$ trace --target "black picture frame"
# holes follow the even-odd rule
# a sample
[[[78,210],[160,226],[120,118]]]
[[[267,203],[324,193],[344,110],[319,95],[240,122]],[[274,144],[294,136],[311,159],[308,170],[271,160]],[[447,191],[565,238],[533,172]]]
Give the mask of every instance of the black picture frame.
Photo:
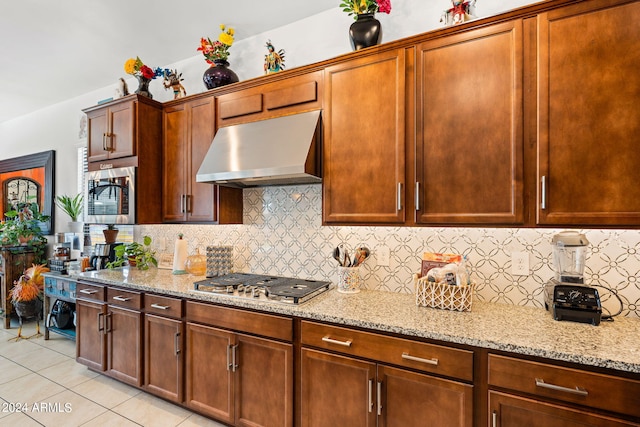
[[[49,221],[41,223],[41,227],[45,235],[52,235],[55,228],[53,211],[54,201],[55,179],[55,150],[50,150],[42,152],[3,160],[0,160],[0,173],[14,172],[24,170],[28,170],[36,168],[44,168],[44,182],[42,185],[44,196],[44,201],[41,214],[49,216]]]

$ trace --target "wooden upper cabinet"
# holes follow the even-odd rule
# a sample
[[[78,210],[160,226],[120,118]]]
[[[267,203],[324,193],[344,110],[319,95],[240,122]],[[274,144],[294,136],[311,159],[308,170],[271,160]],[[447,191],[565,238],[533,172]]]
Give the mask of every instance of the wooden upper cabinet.
[[[640,167],[640,74],[638,70],[640,55],[638,44],[640,37],[640,2],[634,1],[597,0],[585,2],[540,14],[538,18],[538,82],[538,129],[539,139],[537,192],[538,196],[537,223],[548,225],[601,225],[605,226],[640,225],[640,187],[638,183]]]
[[[132,156],[136,155],[135,126],[135,122],[136,104],[134,99],[129,99],[125,101],[113,104],[87,112],[88,122],[88,161],[93,162]]]
[[[405,219],[404,193],[405,187],[405,49],[397,49],[355,59],[325,68],[325,107],[323,113],[324,128],[323,223],[403,223]]]
[[[417,80],[416,107],[416,176],[413,194],[416,211],[416,222],[426,224],[522,224],[524,219],[523,196],[523,42],[522,20],[517,20],[427,41],[418,46],[416,57]]]
[[[197,99],[165,108],[163,127],[164,151],[163,206],[163,222],[199,222],[242,223],[242,189],[223,188],[209,183],[200,183],[196,181],[196,175],[213,139],[215,130],[215,102],[213,96]]]
[[[322,108],[322,71],[317,71],[300,75],[221,95],[217,98],[218,116],[218,127],[260,120],[310,110]]]

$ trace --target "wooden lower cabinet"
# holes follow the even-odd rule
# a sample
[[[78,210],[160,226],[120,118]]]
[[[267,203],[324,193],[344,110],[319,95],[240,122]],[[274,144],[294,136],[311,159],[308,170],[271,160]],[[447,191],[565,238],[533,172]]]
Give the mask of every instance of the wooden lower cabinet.
[[[548,427],[610,427],[639,426],[640,424],[626,421],[571,408],[493,391],[489,391],[489,408],[490,406],[488,425],[492,427],[537,427],[541,426]]]
[[[122,308],[109,306],[106,318],[107,356],[107,374],[124,382],[138,386],[142,386],[142,344],[141,340],[142,336],[142,313],[138,311]]]
[[[187,322],[186,327],[186,405],[194,410],[221,421],[239,426],[293,426],[293,348],[291,344],[236,333],[214,327]]]
[[[104,287],[87,288],[87,284],[79,283],[76,288],[79,295],[91,295],[95,300],[78,298],[76,302],[76,314],[77,318],[76,335],[76,358],[77,362],[124,382],[138,387],[142,386],[142,313],[138,310],[111,305],[99,300],[104,294]],[[118,295],[116,297],[124,298]]]
[[[99,302],[87,301],[80,299],[76,299],[76,361],[94,370],[103,371],[106,369],[106,356],[105,352],[107,341],[104,332],[104,324],[107,306],[105,303]]]
[[[184,324],[181,320],[172,319],[151,314],[145,314],[144,327],[144,353],[145,357],[144,370],[144,388],[151,393],[171,401],[182,403],[183,399],[183,388],[184,370],[183,366],[184,356],[183,348]]]
[[[310,349],[303,348],[301,352],[301,425],[305,427],[346,425],[351,426],[463,426],[468,427],[472,426],[473,411],[472,404],[472,386],[465,384],[353,358]]]

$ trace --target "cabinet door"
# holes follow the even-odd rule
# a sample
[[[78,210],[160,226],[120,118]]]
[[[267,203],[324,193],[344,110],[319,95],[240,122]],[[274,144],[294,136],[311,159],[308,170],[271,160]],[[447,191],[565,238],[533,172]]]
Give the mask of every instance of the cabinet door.
[[[430,426],[471,427],[473,423],[473,386],[461,383],[432,377],[425,375],[380,365],[378,369],[377,381],[380,385],[378,389],[378,411],[380,416],[378,426],[383,427],[426,427]]]
[[[233,333],[207,326],[199,325],[188,322],[186,326],[186,404],[191,408],[206,415],[230,424],[234,422],[234,389],[231,354],[235,344]]]
[[[109,107],[110,134],[109,153],[108,157],[112,159],[132,156],[136,155],[135,120],[135,111],[136,105],[134,101],[119,104]]]
[[[187,134],[186,130],[187,120],[187,114],[185,104],[165,108],[163,116],[163,163],[164,167],[163,180],[163,195],[162,199],[163,211],[163,221],[171,222],[182,221],[186,220],[186,210],[187,154]]]
[[[425,42],[419,46],[417,65],[417,130],[415,195],[416,199],[416,221],[420,223],[453,224],[467,223],[498,224],[522,224],[524,216],[523,195],[523,50],[522,21],[518,20]]]
[[[86,301],[78,299],[76,302],[76,361],[98,371],[104,371],[106,368],[106,342],[105,328],[106,304]]]
[[[538,25],[538,82],[538,132],[539,138],[538,169],[538,224],[597,225],[640,225],[640,187],[637,182],[640,168],[640,151],[637,144],[640,131],[640,74],[638,70],[640,55],[638,44],[640,37],[640,3],[619,1],[590,1],[540,14]]]
[[[405,182],[405,50],[399,49],[349,61],[325,69],[325,109],[323,113],[324,129],[323,222],[328,223],[403,223],[405,218],[404,202]]]
[[[187,220],[199,222],[209,222],[217,220],[216,216],[217,210],[214,194],[218,187],[208,183],[197,183],[196,175],[213,139],[215,132],[215,116],[214,97],[208,97],[192,102],[188,105],[190,116],[188,129],[189,151],[187,156],[189,160],[188,167],[188,176],[187,180],[189,184],[186,203],[187,211]]]
[[[103,108],[87,113],[88,139],[88,162],[94,162],[106,160],[108,159],[109,151],[107,151],[107,146],[106,135],[109,129],[108,125],[109,121],[108,114],[108,108]]]
[[[135,311],[117,307],[109,306],[106,318],[107,338],[107,371],[108,375],[135,386],[142,386],[142,381],[142,315],[139,311]]]
[[[145,342],[144,349],[145,365],[144,385],[146,390],[163,398],[179,403],[183,402],[183,360],[184,354],[183,347],[183,332],[184,326],[182,321],[146,314],[145,319]]]
[[[376,426],[375,388],[375,364],[351,358],[303,348],[301,352],[301,426],[306,427],[329,427],[340,426],[359,427]]]
[[[594,414],[584,410],[579,410],[516,396],[490,391],[489,396],[489,419],[488,424],[492,427],[509,427],[513,426],[524,427],[537,427],[541,426],[550,427],[608,427],[639,426],[640,424],[628,422],[613,418]]]
[[[291,344],[280,343],[275,341],[242,335],[238,335],[237,361],[235,397],[236,419],[236,426],[277,426],[288,427],[293,425],[293,348]]]

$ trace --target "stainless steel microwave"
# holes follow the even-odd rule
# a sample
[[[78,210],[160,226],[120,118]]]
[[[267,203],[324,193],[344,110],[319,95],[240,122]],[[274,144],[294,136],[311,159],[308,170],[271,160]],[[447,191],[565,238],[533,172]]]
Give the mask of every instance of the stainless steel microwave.
[[[86,172],[85,177],[85,222],[100,224],[135,224],[135,167],[125,167]]]

